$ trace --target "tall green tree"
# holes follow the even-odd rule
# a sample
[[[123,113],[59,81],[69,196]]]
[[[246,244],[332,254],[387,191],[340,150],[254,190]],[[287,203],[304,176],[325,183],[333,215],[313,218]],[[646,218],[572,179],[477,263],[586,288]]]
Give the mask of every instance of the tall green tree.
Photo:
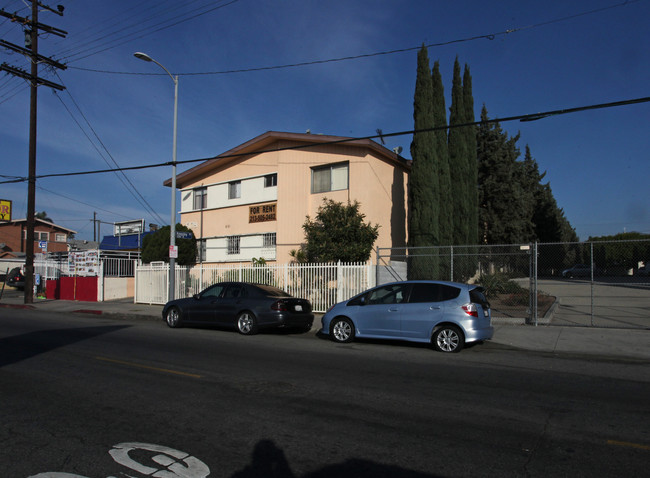
[[[365,215],[360,212],[360,203],[356,201],[347,205],[325,198],[314,220],[308,217],[303,225],[306,242],[301,250],[307,262],[325,263],[332,262],[364,262],[368,260],[378,235],[379,226],[364,223]],[[296,260],[299,253],[295,253]]]
[[[481,124],[478,129],[477,142],[478,159],[479,209],[482,242],[486,244],[510,244],[522,242],[526,224],[530,219],[526,217],[525,210],[522,206],[525,196],[521,183],[521,167],[516,161],[520,153],[516,144],[519,138],[519,134],[510,138],[501,128],[499,123],[488,123],[487,109],[484,105],[481,114]]]
[[[160,261],[169,262],[170,230],[170,226],[164,226],[152,234],[144,236],[142,243],[141,260],[145,263],[149,263],[155,261]],[[178,257],[175,262],[178,266],[195,265],[198,252],[197,243],[193,234],[191,239],[176,239],[175,242],[178,247]],[[176,231],[181,232],[193,232],[189,228],[181,224],[176,224]]]
[[[438,191],[438,197],[439,211],[438,215],[439,235],[439,245],[446,246],[453,244],[453,205],[450,199],[452,195],[452,187],[447,139],[447,120],[444,93],[444,88],[440,68],[439,61],[435,61],[432,73],[433,103],[434,124],[436,128],[435,135],[435,147],[437,155],[437,160],[436,174],[439,186]]]
[[[467,179],[467,192],[468,212],[467,221],[468,229],[467,244],[477,244],[479,239],[478,226],[478,175],[477,152],[477,126],[468,126],[463,130],[466,136],[467,166],[466,181]],[[463,119],[464,123],[471,123],[475,122],[474,104],[472,89],[472,79],[469,66],[465,64],[464,68],[462,89],[463,95],[463,99],[464,115]]]
[[[423,46],[418,53],[416,83],[414,97],[414,127],[415,131],[411,145],[412,168],[409,179],[408,189],[409,215],[408,220],[409,246],[413,248],[439,245],[439,232],[438,223],[439,205],[438,178],[436,174],[436,162],[435,135],[433,131],[419,131],[433,128],[434,124],[432,79],[427,49]],[[429,263],[430,259],[422,256],[414,255],[409,262],[408,279],[427,278],[435,277],[437,271],[431,269],[433,265]]]
[[[462,82],[460,65],[457,57],[454,64],[449,122],[448,148],[452,185],[452,191],[451,200],[453,204],[454,222],[453,244],[462,245],[468,244],[469,238],[468,217],[470,213],[469,209],[468,188],[467,141],[467,135],[463,128],[454,127],[454,125],[465,124],[465,112]]]

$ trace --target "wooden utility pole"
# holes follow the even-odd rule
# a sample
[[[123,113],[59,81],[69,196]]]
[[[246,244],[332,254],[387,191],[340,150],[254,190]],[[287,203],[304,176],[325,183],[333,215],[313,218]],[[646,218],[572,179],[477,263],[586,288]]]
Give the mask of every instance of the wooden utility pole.
[[[63,6],[56,10],[41,4],[36,0],[32,0],[32,10],[31,19],[23,18],[0,9],[0,15],[27,26],[30,40],[30,49],[24,48],[2,40],[0,46],[24,54],[30,58],[31,66],[30,73],[10,66],[4,63],[0,67],[0,71],[5,71],[13,75],[26,79],[30,82],[30,115],[29,138],[28,177],[28,190],[26,224],[26,239],[25,250],[26,254],[25,273],[24,303],[33,303],[34,283],[35,200],[36,178],[36,149],[37,127],[37,88],[41,84],[58,89],[63,90],[63,86],[48,81],[38,77],[38,65],[43,62],[62,69],[66,69],[64,65],[38,54],[38,31],[42,30],[63,37],[68,33],[38,22],[38,11],[39,7],[61,15],[63,14]]]

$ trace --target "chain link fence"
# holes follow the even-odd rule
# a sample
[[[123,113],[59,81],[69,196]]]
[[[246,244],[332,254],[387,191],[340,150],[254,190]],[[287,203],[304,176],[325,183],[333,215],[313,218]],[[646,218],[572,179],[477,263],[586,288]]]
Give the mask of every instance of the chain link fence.
[[[650,328],[650,240],[602,241],[571,243],[539,243],[508,245],[486,245],[402,248],[377,248],[377,283],[414,278],[474,283],[484,285],[491,303],[494,322],[542,325],[585,326],[631,328]]]

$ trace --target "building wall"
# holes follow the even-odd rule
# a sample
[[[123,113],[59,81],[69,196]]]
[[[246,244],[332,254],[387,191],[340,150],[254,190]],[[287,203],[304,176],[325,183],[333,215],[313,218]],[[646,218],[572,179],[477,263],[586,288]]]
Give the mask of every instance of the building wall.
[[[368,148],[341,144],[335,144],[301,149],[293,149],[263,153],[224,164],[198,179],[183,185],[181,193],[181,222],[193,230],[197,238],[209,238],[206,262],[250,261],[252,257],[263,257],[267,260],[290,262],[290,251],[299,247],[304,240],[303,225],[307,216],[314,219],[325,198],[340,202],[359,201],[367,223],[380,225],[378,239],[374,247],[403,246],[406,242],[406,194],[407,172],[406,168]],[[348,162],[348,189],[312,194],[312,167]],[[276,221],[249,222],[252,206],[275,206]],[[201,211],[194,211],[192,188],[207,187],[207,208]],[[227,255],[227,236],[241,235],[241,255]],[[241,199],[228,200],[228,182],[241,180]],[[276,250],[262,249],[261,244],[263,234],[276,233]],[[277,187],[264,188],[264,176],[277,172]],[[279,148],[296,146],[296,141],[282,140],[273,145]]]

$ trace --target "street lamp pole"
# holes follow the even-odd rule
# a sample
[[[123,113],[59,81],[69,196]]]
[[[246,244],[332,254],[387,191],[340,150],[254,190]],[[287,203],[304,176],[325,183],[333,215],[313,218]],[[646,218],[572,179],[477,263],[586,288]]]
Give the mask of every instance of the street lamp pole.
[[[169,287],[168,300],[175,300],[175,260],[171,251],[175,250],[176,236],[176,171],[177,149],[177,121],[178,99],[178,76],[174,76],[160,63],[146,54],[141,52],[137,52],[133,55],[139,59],[149,62],[153,62],[163,69],[170,77],[173,81],[175,86],[174,97],[173,143],[172,177],[171,190],[171,210],[170,233]]]

